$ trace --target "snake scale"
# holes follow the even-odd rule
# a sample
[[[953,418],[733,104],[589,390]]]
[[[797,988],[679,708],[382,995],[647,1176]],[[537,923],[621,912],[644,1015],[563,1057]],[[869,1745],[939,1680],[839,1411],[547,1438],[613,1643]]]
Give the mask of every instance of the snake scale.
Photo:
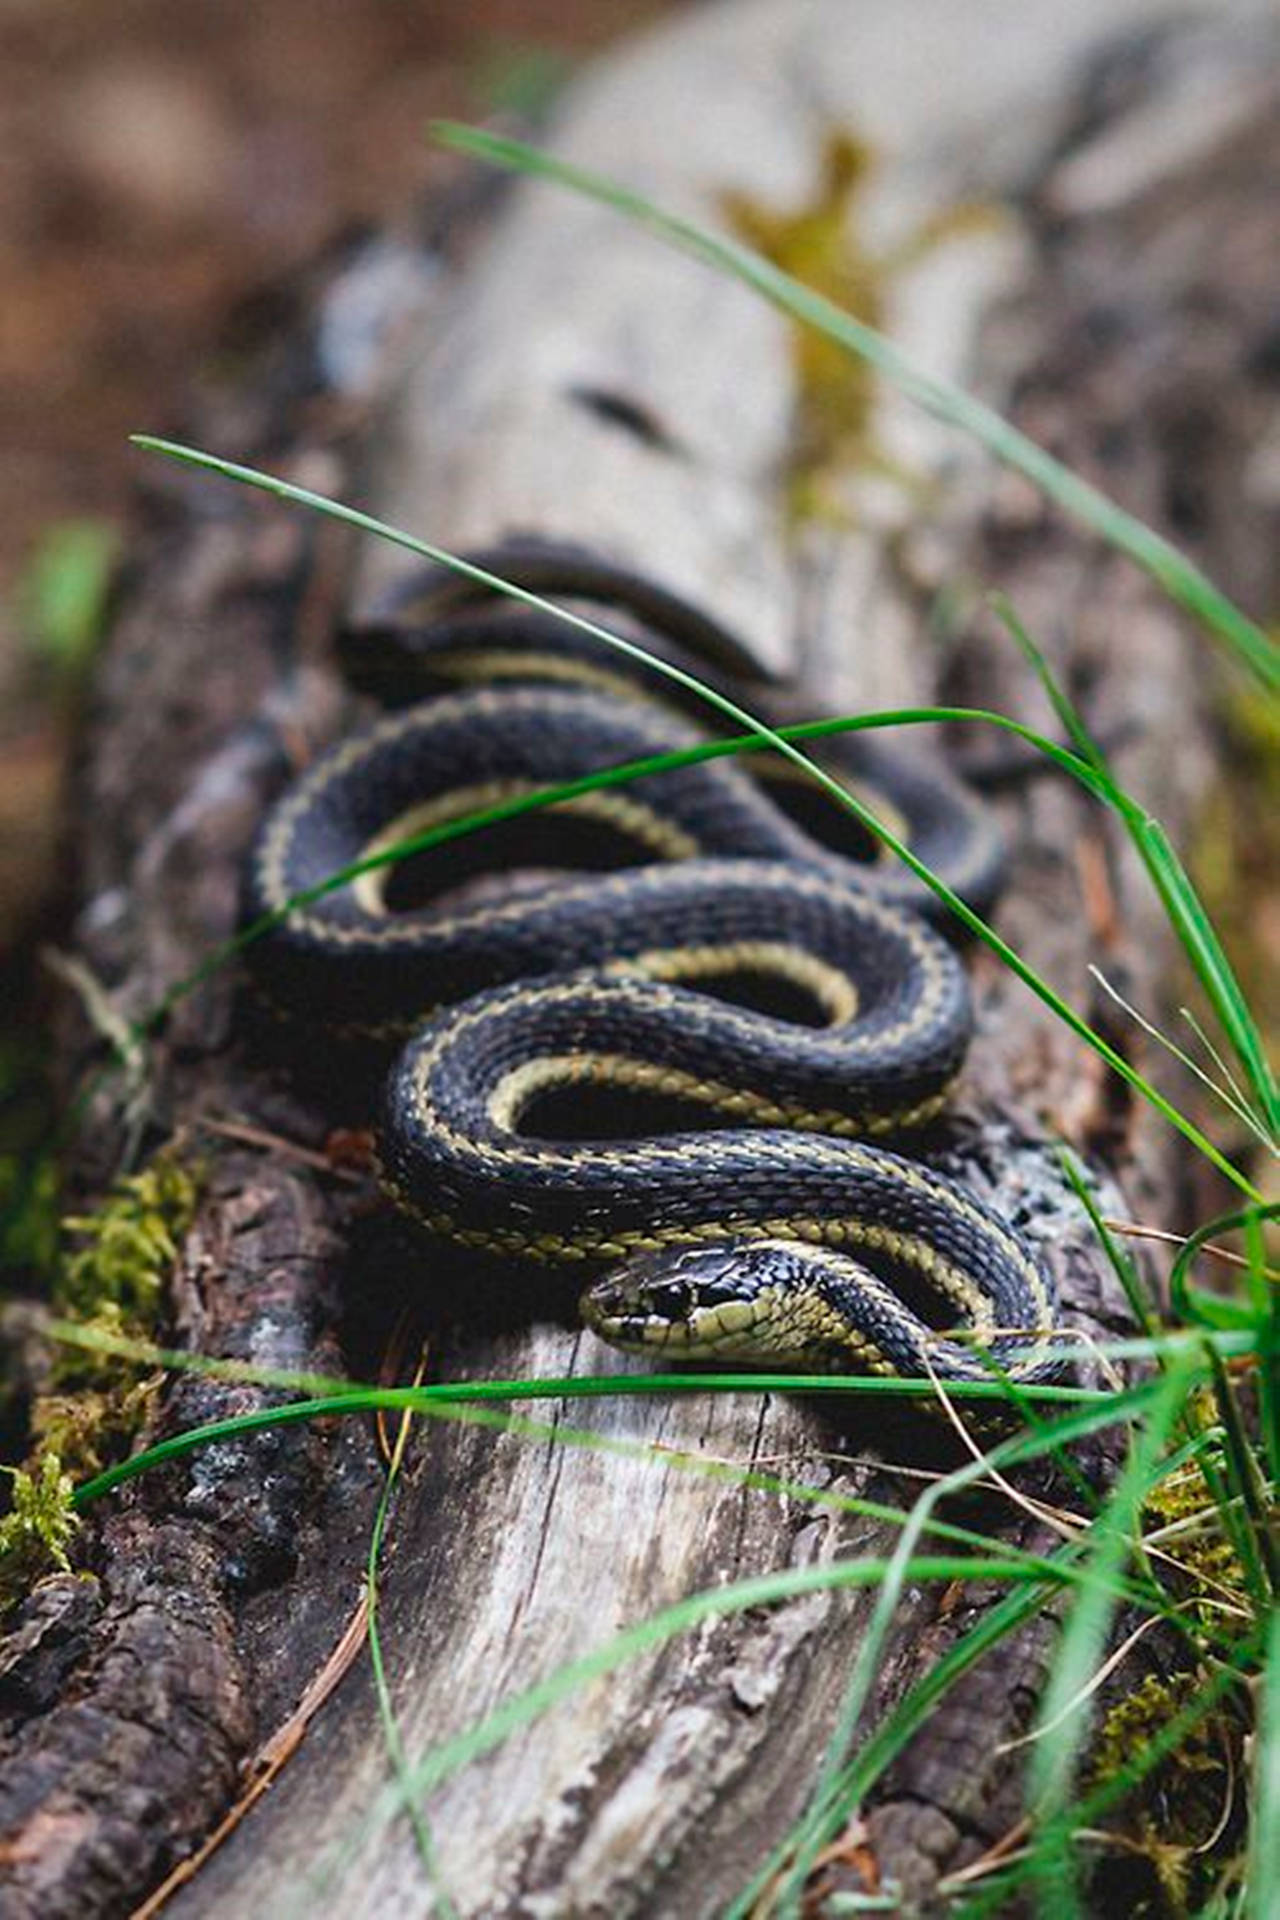
[[[959,1380],[1049,1378],[1055,1303],[1050,1278],[1017,1232],[960,1185],[889,1147],[936,1117],[963,1059],[973,1019],[962,961],[928,917],[935,903],[914,877],[851,840],[847,819],[790,778],[763,779],[726,758],[650,775],[438,849],[288,909],[337,870],[406,836],[550,783],[697,743],[701,732],[655,683],[548,614],[482,597],[470,581],[436,567],[410,575],[347,646],[351,677],[397,705],[318,759],[267,816],[252,860],[247,913],[277,918],[253,954],[260,981],[276,1005],[323,1030],[399,1046],[382,1101],[377,1150],[386,1193],[432,1234],[471,1250],[575,1268],[589,1280],[580,1308],[587,1323],[615,1346],[665,1357]],[[979,907],[991,904],[1001,880],[1001,845],[976,799],[953,778],[864,735],[845,749],[842,770],[871,793],[927,863]],[[621,610],[665,653],[739,676],[752,666],[737,640],[711,618],[642,578],[579,550],[524,541],[473,558],[519,585]]]

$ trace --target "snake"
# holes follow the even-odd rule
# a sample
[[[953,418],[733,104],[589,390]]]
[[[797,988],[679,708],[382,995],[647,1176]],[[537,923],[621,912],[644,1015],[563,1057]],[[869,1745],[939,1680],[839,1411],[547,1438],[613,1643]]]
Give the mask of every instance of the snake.
[[[963,958],[938,924],[934,897],[903,867],[873,855],[842,813],[792,777],[763,779],[729,757],[693,762],[590,791],[325,890],[329,878],[408,837],[579,777],[699,745],[706,730],[637,668],[542,610],[503,603],[438,564],[399,581],[345,640],[350,675],[386,709],[318,757],[266,814],[249,863],[246,916],[270,928],[250,949],[259,987],[288,1022],[390,1059],[375,1129],[379,1180],[390,1201],[434,1239],[525,1271],[534,1264],[582,1277],[581,1320],[615,1348],[669,1361],[777,1366],[799,1374],[867,1372],[913,1380],[1038,1382],[1055,1376],[1053,1278],[1014,1225],[945,1173],[903,1150],[941,1114],[970,1042],[974,1017]],[[466,559],[532,591],[605,608],[659,655],[735,681],[762,674],[738,637],[679,595],[579,547],[518,540]],[[1003,844],[977,798],[942,769],[859,734],[841,747],[840,769],[959,893],[986,908],[1001,888]]]

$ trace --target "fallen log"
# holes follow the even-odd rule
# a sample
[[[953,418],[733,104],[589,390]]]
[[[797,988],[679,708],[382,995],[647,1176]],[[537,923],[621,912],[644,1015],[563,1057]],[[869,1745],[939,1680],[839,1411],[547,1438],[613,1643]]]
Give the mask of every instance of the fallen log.
[[[856,389],[851,430],[817,475],[825,511],[795,516],[796,344],[779,315],[598,209],[525,186],[465,217],[427,262],[405,251],[383,318],[407,364],[376,407],[340,359],[336,289],[317,297],[326,406],[282,410],[273,381],[222,403],[201,437],[321,489],[363,492],[383,517],[457,551],[522,531],[587,543],[715,611],[765,661],[837,709],[960,698],[1044,725],[1043,696],[979,595],[999,586],[1115,751],[1117,775],[1181,839],[1213,778],[1204,641],[1132,566],[1068,527],[1027,488],[879,387]],[[983,8],[981,32],[943,5],[859,8],[706,7],[600,64],[561,103],[553,147],[702,220],[767,225],[815,208],[838,220],[894,336],[918,359],[973,388],[1132,509],[1177,535],[1246,604],[1275,595],[1261,400],[1274,376],[1275,44],[1241,19],[1201,30],[1152,7],[1109,42],[1114,6],[1076,7],[1069,24],[1001,3]],[[7,1640],[0,1853],[15,1914],[125,1911],[215,1824],[251,1751],[285,1718],[359,1603],[365,1547],[383,1477],[371,1435],[354,1421],[277,1430],[178,1464],[117,1496],[89,1533],[90,1582],[46,1581]],[[142,1015],[234,928],[244,850],[269,795],[350,717],[332,638],[404,565],[403,557],[184,475],[155,480],[135,579],[99,671],[78,790],[78,947],[124,1016]],[[722,1912],[806,1805],[875,1596],[835,1589],[717,1619],[616,1665],[438,1784],[426,1802],[439,1882],[464,1914]],[[624,1626],[727,1579],[894,1547],[893,1527],[663,1465],[439,1420],[416,1436],[395,1508],[380,1613],[400,1734],[411,1756],[446,1742]],[[149,1057],[150,1134],[200,1139],[206,1189],[173,1282],[174,1343],[271,1366],[370,1375],[380,1363],[366,1302],[386,1303],[388,1252],[321,1151],[333,1119],[243,1041],[233,969],[176,1003]],[[1070,1324],[1095,1339],[1127,1326],[1123,1302],[1059,1166],[1064,1138],[1087,1162],[1105,1211],[1176,1226],[1187,1154],[1007,972],[975,953],[979,1030],[947,1137],[945,1164],[1017,1221],[1053,1266]],[[391,1771],[371,1686],[358,1668],[258,1808],[176,1898],[178,1913],[419,1911],[432,1882],[408,1823],[375,1818]],[[916,1907],[1016,1824],[1025,1734],[1057,1628],[1045,1613],[952,1688],[870,1797],[842,1868],[847,1886],[896,1887]],[[1130,1051],[1139,1041],[1089,986],[1095,962],[1144,1010],[1165,1004],[1171,939],[1113,823],[1063,780],[1035,779],[1000,794],[1014,865],[999,925],[1014,948]],[[604,1439],[770,1470],[830,1493],[901,1505],[910,1484],[856,1409],[840,1430],[805,1401],[715,1397],[588,1402],[572,1419]],[[633,1370],[582,1332],[546,1323],[475,1327],[460,1313],[430,1357],[451,1378],[502,1379]],[[981,1589],[906,1589],[862,1721],[887,1713],[997,1597]],[[167,1390],[157,1430],[172,1431],[269,1397],[192,1377]],[[107,1087],[75,1176],[92,1195],[133,1117]],[[856,142],[867,171],[846,203],[831,175],[833,128]],[[1043,1523],[1014,1506],[983,1521],[1013,1547],[1043,1549]],[[981,765],[993,743],[964,738],[937,748]],[[940,597],[971,581],[970,605],[939,620]]]

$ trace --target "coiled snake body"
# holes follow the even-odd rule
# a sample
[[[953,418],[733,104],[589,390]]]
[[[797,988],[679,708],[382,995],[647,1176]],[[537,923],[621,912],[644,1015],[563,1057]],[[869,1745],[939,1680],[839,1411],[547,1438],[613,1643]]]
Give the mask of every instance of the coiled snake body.
[[[1055,1307],[1049,1279],[1015,1230],[953,1181],[880,1145],[935,1117],[964,1055],[972,1018],[960,959],[918,909],[930,899],[909,874],[851,853],[727,759],[673,770],[566,802],[498,846],[497,860],[531,863],[537,883],[486,889],[484,832],[430,857],[430,898],[403,900],[380,871],[287,913],[257,949],[259,976],[274,1001],[334,1029],[405,1040],[383,1096],[378,1149],[386,1191],[435,1235],[489,1253],[606,1271],[583,1295],[583,1318],[611,1343],[652,1354],[956,1379],[1047,1377]],[[455,690],[381,718],[318,761],[267,818],[252,864],[249,912],[274,913],[368,851],[514,794],[697,741],[692,726],[544,615],[466,604],[452,575],[431,571],[385,622],[420,681]],[[980,904],[999,886],[999,845],[964,789],[874,744],[856,762],[930,864]],[[630,605],[677,643],[740,668],[731,637],[678,601],[577,552],[534,546],[496,553],[493,569],[542,588]],[[564,871],[566,836],[579,864]]]

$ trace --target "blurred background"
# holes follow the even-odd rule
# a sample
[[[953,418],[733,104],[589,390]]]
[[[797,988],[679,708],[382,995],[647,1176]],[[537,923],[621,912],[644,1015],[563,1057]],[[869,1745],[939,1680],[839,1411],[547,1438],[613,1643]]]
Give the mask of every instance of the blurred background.
[[[57,826],[57,799],[73,708],[124,537],[131,472],[128,432],[170,426],[201,377],[223,369],[244,329],[270,314],[273,287],[363,225],[407,220],[452,163],[426,144],[428,118],[536,110],[585,55],[666,10],[659,0],[195,0],[5,0],[0,13],[0,652],[0,950],[30,940],[48,904]]]

